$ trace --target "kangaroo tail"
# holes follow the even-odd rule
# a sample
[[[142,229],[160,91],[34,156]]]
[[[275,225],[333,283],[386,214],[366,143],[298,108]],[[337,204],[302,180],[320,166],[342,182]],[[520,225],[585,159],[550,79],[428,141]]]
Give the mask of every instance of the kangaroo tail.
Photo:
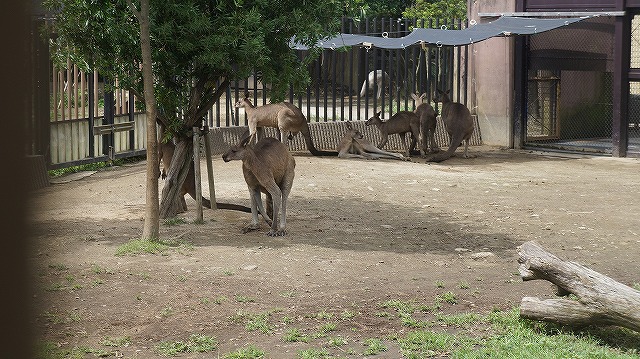
[[[233,210],[249,213],[251,213],[251,209],[248,207],[241,205],[226,203],[224,203],[216,202],[216,206],[218,209]]]
[[[462,142],[464,137],[464,133],[457,133],[451,140],[450,145],[447,151],[443,153],[438,154],[428,158],[426,161],[429,162],[441,162],[450,158],[454,154],[455,150],[459,147]]]
[[[308,125],[305,125],[301,131],[305,141],[306,146],[310,153],[315,156],[337,156],[339,152],[335,151],[325,151],[316,149],[316,148],[311,137],[310,131]]]

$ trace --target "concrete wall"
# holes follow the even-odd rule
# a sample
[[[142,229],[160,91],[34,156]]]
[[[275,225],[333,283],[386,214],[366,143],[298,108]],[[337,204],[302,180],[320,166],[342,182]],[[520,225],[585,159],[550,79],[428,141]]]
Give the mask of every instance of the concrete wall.
[[[469,87],[470,101],[469,106],[472,113],[477,114],[483,143],[491,145],[513,147],[512,123],[514,102],[513,97],[513,80],[514,38],[492,38],[476,44],[470,45],[469,66]],[[468,15],[469,21],[474,20],[478,23],[489,22],[496,18],[480,19],[478,13],[514,12],[516,8],[516,0],[468,0]]]

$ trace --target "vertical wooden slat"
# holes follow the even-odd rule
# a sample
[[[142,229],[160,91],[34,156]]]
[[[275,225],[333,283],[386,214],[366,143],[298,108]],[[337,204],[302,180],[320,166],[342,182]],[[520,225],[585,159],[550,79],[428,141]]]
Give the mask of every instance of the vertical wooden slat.
[[[73,78],[74,82],[73,83],[74,85],[72,90],[73,98],[73,102],[75,114],[75,119],[79,118],[78,97],[79,82],[78,73],[78,67],[74,63],[73,68]]]
[[[81,70],[80,75],[80,102],[81,112],[82,118],[86,118],[86,107],[85,109],[86,104],[85,95],[86,85],[85,72]]]
[[[99,97],[98,84],[98,74],[97,70],[94,70],[93,75],[93,90],[92,88],[93,94],[93,100],[94,98],[93,104],[93,108],[94,116],[99,116],[99,105],[98,101]]]
[[[64,77],[62,69],[58,72],[58,81],[60,98],[59,102],[60,116],[61,114],[60,120],[65,120],[65,105],[64,96],[65,92],[64,85]]]
[[[72,79],[71,72],[72,68],[71,59],[67,57],[66,79],[66,97],[67,95],[66,101],[67,107],[66,109],[67,113],[67,118],[70,119],[72,118],[71,101],[71,95]]]
[[[119,81],[116,77],[115,82],[115,88],[114,92],[115,102],[115,115],[119,115],[122,114],[121,101],[121,91],[119,88]]]
[[[57,122],[58,118],[58,97],[59,93],[58,88],[58,76],[57,69],[55,65],[53,65],[52,70],[52,101],[53,101],[51,105],[53,108],[53,115],[52,120]]]

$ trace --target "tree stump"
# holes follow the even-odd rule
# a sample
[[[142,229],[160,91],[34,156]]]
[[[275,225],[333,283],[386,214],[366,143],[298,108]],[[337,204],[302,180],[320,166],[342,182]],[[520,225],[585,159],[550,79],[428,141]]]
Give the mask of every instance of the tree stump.
[[[610,278],[574,262],[566,262],[546,251],[540,245],[530,240],[519,247],[519,271],[523,281],[542,279],[546,280],[558,286],[558,295],[565,296],[569,294],[574,294],[578,300],[564,299],[549,299],[543,300],[536,297],[524,297],[521,302],[520,315],[524,318],[554,322],[560,324],[581,326],[590,325],[614,325],[628,328],[640,332],[640,291],[634,289]]]

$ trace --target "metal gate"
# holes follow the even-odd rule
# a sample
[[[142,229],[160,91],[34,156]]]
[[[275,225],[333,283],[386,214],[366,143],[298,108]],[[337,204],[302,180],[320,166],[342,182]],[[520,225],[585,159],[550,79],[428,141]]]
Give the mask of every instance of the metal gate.
[[[601,17],[583,21],[566,27],[528,37],[528,75],[525,138],[525,145],[529,147],[543,147],[563,150],[612,154],[612,132],[613,110],[612,85],[614,29],[614,18]]]

